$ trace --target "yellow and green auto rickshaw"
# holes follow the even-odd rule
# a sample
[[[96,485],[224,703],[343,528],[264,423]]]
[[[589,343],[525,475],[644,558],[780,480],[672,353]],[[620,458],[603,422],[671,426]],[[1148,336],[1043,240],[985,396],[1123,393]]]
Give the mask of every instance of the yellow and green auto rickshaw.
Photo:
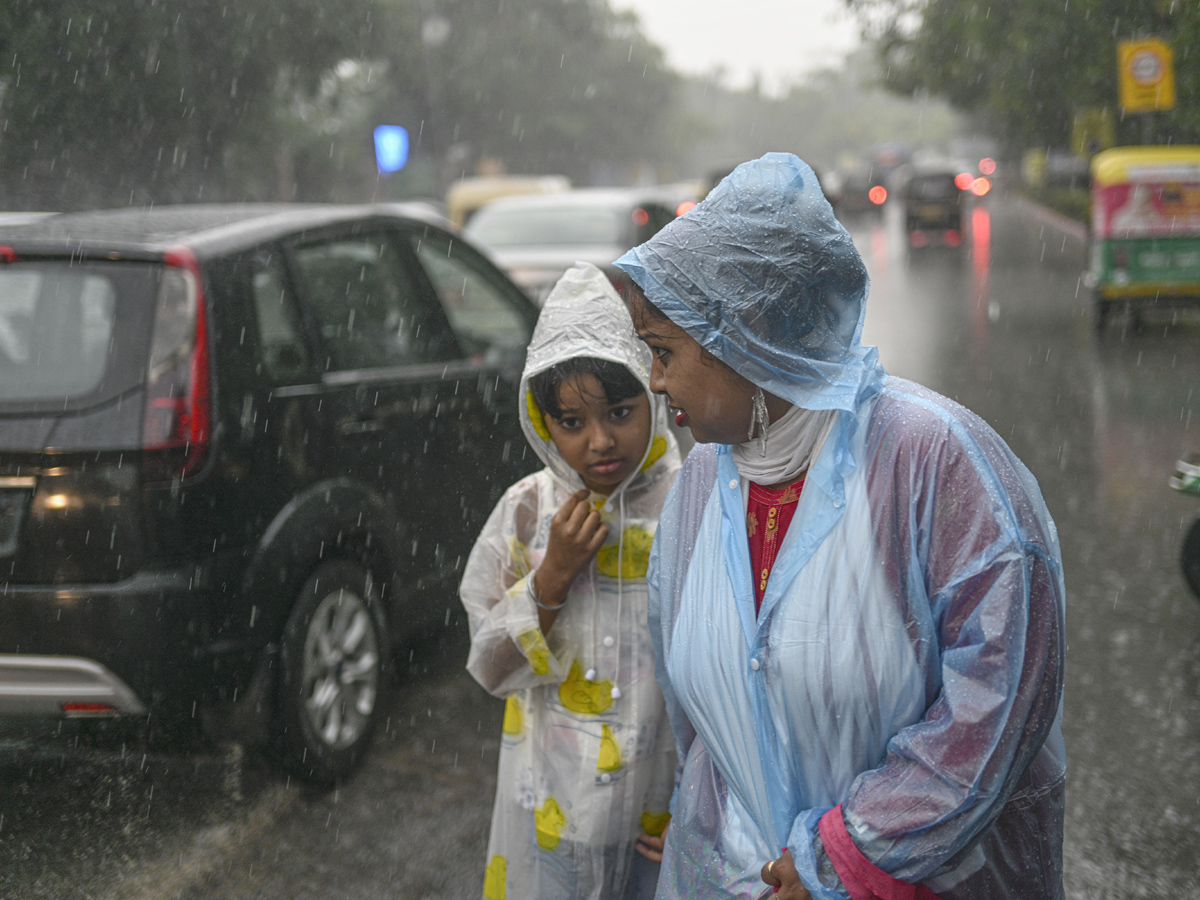
[[[1194,303],[1200,300],[1200,145],[1116,147],[1097,154],[1091,164],[1090,283],[1095,292],[1096,325],[1102,328],[1111,312],[1119,310],[1132,317],[1145,307]]]

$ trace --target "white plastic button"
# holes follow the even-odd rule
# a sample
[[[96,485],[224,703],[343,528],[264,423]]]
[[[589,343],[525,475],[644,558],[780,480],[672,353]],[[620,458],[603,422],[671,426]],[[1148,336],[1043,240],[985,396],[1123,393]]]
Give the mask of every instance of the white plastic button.
[[[590,682],[594,682],[597,674],[595,668],[589,668],[585,673],[584,677],[586,681]]]
[[[749,663],[751,668],[756,671],[760,669],[760,662],[756,658],[752,658]]]
[[[735,478],[730,480],[729,485],[731,489],[738,489],[738,482]]]
[[[612,775],[606,772],[600,775],[600,780],[602,784],[607,784],[611,783],[612,779]]]
[[[606,648],[610,648],[614,646],[615,642],[614,638],[610,636],[603,637],[603,644]]]
[[[615,700],[621,698],[621,692],[618,686],[614,686],[611,691],[611,697]]]

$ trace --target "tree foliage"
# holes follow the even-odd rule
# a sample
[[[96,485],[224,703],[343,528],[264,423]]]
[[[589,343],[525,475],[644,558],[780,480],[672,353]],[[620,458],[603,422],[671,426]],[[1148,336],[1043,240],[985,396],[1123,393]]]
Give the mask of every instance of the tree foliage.
[[[315,0],[10,0],[0,5],[0,208],[75,208],[105,204],[242,199],[369,199],[378,189],[371,138],[372,126],[386,122],[410,128],[416,159],[436,174],[425,187],[435,189],[482,156],[500,157],[512,171],[562,172],[583,181],[664,153],[675,77],[629,15],[617,14],[602,0]],[[433,18],[450,26],[444,40],[422,39],[422,28]]]
[[[1170,42],[1175,49],[1178,105],[1174,112],[1160,115],[1158,135],[1175,141],[1200,139],[1200,60],[1191,51],[1200,35],[1200,5],[1173,0],[847,0],[881,50],[889,88],[904,94],[923,89],[944,96],[956,107],[982,116],[1015,150],[1030,146],[1067,146],[1075,114],[1084,108],[1105,107],[1117,111],[1117,41],[1138,36],[1157,36]],[[1119,140],[1136,142],[1139,124],[1128,120],[1119,126]]]
[[[11,0],[0,6],[0,199],[11,205],[35,205],[59,208],[102,202],[202,199],[206,184],[215,196],[263,195],[276,186],[274,145],[280,134],[279,95],[285,86],[301,92],[314,91],[324,70],[367,45],[371,35],[371,8],[365,0],[343,0],[336,8],[320,0],[47,0]]]
[[[460,169],[485,156],[502,160],[510,172],[555,172],[586,183],[641,161],[655,161],[669,151],[669,119],[678,79],[665,65],[662,52],[642,35],[633,16],[613,12],[605,0],[442,0],[435,13],[449,25],[449,35],[440,46],[420,45],[421,65],[409,68],[422,85],[415,91],[393,78],[389,83],[395,108],[406,111],[422,146],[441,156],[453,146]],[[387,58],[394,68],[404,64],[401,54],[391,53]]]

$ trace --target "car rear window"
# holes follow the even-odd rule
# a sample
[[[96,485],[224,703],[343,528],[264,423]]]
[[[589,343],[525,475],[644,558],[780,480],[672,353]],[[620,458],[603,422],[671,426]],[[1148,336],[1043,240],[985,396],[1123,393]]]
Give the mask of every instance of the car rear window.
[[[627,210],[602,207],[560,207],[536,209],[482,209],[472,220],[465,232],[474,240],[491,247],[555,245],[592,245],[619,244],[629,215]]]
[[[63,408],[83,398],[102,399],[128,387],[112,377],[114,367],[127,372],[128,366],[113,367],[113,358],[136,337],[127,333],[119,340],[122,319],[130,315],[134,305],[150,311],[157,283],[157,267],[144,264],[88,263],[61,261],[30,261],[0,265],[0,400],[7,409],[31,404]]]
[[[915,199],[922,200],[939,200],[953,197],[958,191],[952,176],[938,176],[932,177],[914,178],[909,191],[910,195]]]

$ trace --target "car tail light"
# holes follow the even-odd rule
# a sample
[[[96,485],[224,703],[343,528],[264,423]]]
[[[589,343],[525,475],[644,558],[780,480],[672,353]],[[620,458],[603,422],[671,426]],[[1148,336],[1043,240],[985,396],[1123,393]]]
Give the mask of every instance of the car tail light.
[[[81,717],[94,717],[117,716],[120,711],[113,705],[101,702],[63,702],[60,707],[65,716],[70,718]]]
[[[924,232],[920,231],[914,231],[910,233],[909,238],[910,244],[915,248],[922,248],[926,246],[927,242],[927,238]]]
[[[975,179],[975,176],[968,172],[962,172],[955,176],[954,183],[960,190],[965,191],[970,190]]]
[[[146,403],[143,427],[143,449],[151,452],[146,458],[146,476],[151,480],[168,480],[193,474],[203,465],[209,450],[211,423],[209,357],[205,309],[200,271],[194,255],[188,248],[178,247],[163,253],[165,267],[157,301],[147,378]]]
[[[991,158],[982,158],[977,166],[982,174],[990,176],[996,171],[997,165],[995,161]]]
[[[971,192],[976,196],[981,197],[987,194],[991,188],[991,183],[989,179],[985,177],[981,177],[974,179],[971,188]]]
[[[881,205],[886,201],[887,195],[887,189],[880,185],[876,185],[871,188],[868,193],[868,197],[871,202],[876,205]]]
[[[680,203],[677,207],[675,213],[677,217],[685,214],[697,205],[696,201],[686,200]]]
[[[955,229],[947,229],[943,235],[943,239],[946,245],[950,247],[957,247],[962,243],[961,233]]]
[[[648,224],[650,217],[648,211],[640,207],[633,210],[632,215],[632,220],[635,225],[639,227],[642,227]]]
[[[16,262],[17,258],[16,254],[12,247],[4,245],[0,245],[0,262],[7,263],[11,263]]]

